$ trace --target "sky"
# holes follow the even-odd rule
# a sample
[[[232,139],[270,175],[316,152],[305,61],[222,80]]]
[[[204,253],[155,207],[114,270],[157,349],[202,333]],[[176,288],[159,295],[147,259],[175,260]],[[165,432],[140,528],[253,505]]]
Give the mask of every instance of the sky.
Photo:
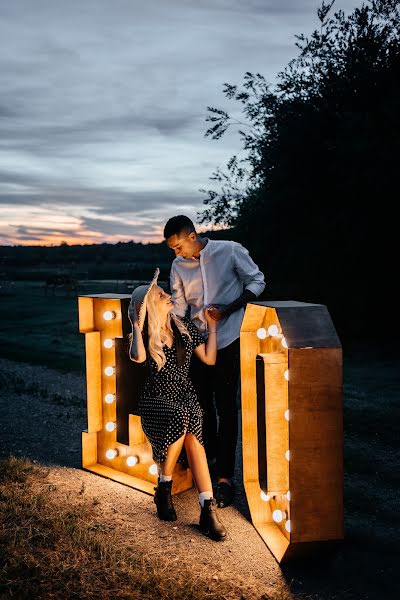
[[[298,52],[295,46],[295,34],[310,33],[318,26],[316,11],[321,3],[317,0],[61,0],[1,0],[0,9],[0,245],[77,244],[126,241],[161,242],[164,223],[175,214],[186,214],[196,222],[205,197],[198,189],[214,187],[209,177],[217,167],[223,168],[231,155],[240,154],[241,146],[237,132],[231,131],[217,142],[205,137],[207,106],[222,108],[233,114],[240,107],[223,96],[224,82],[242,84],[244,72],[262,73],[273,86],[277,75]],[[336,0],[335,8],[348,12],[361,5],[361,0]]]

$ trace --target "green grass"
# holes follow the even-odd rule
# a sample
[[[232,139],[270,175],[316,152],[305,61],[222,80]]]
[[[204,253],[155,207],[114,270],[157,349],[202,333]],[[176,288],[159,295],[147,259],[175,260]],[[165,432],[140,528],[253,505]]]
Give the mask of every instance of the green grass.
[[[45,296],[44,290],[40,285],[30,282],[15,282],[13,295],[0,297],[0,309],[2,316],[2,324],[0,332],[0,356],[12,360],[44,365],[65,371],[79,371],[83,373],[85,368],[84,345],[84,336],[78,332],[78,317],[77,296]]]
[[[68,372],[74,371],[84,373],[85,369],[85,348],[84,335],[79,333],[78,314],[78,296],[96,293],[131,293],[131,289],[125,287],[123,282],[119,282],[113,281],[83,282],[78,291],[78,295],[58,289],[55,296],[51,290],[46,297],[43,282],[17,281],[13,283],[13,293],[9,295],[0,295],[1,326],[0,331],[0,357],[16,361],[42,365]],[[165,286],[167,282],[159,282]]]
[[[85,349],[84,335],[79,333],[78,314],[78,296],[63,290],[57,290],[55,296],[51,290],[46,297],[43,282],[17,282],[13,286],[13,295],[0,296],[0,309],[2,317],[2,324],[0,332],[0,356],[12,360],[43,365],[66,372],[75,371],[83,373],[85,369]],[[129,290],[123,290],[114,282],[87,282],[78,295],[112,292],[123,293]]]

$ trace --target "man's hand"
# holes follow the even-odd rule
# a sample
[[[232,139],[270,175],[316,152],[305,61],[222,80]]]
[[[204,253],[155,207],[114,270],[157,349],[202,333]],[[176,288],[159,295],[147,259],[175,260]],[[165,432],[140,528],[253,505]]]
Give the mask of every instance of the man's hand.
[[[228,316],[226,310],[227,312],[228,305],[222,304],[212,304],[207,307],[209,311],[210,317],[216,321],[218,321]]]

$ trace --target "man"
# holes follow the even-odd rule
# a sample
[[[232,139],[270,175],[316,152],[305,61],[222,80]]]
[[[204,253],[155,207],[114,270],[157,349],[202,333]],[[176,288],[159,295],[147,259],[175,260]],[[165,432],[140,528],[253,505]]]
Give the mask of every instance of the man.
[[[182,214],[169,219],[163,231],[167,244],[177,254],[171,268],[170,281],[175,314],[183,317],[190,308],[190,316],[202,333],[207,337],[207,325],[204,315],[204,307],[212,307],[212,317],[218,322],[218,352],[216,366],[209,367],[194,359],[191,368],[191,376],[204,410],[204,441],[210,468],[215,464],[217,480],[216,499],[220,508],[231,505],[234,497],[234,486],[232,480],[234,475],[235,455],[238,431],[238,408],[236,399],[238,389],[240,366],[239,341],[240,329],[246,303],[256,299],[265,288],[264,277],[243,246],[233,241],[216,241],[201,237],[197,234],[192,221]]]

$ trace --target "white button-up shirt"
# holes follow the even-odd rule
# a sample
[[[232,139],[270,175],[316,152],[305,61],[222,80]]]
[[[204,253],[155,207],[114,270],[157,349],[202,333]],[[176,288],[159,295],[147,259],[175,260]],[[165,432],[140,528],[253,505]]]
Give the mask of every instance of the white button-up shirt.
[[[173,312],[181,317],[185,315],[188,307],[190,307],[190,316],[201,332],[207,336],[207,325],[204,315],[204,308],[211,304],[230,304],[240,296],[246,288],[257,296],[261,294],[265,287],[264,276],[250,256],[248,251],[239,243],[232,241],[209,240],[200,253],[200,257],[187,259],[179,256],[173,261],[170,276],[170,283],[174,308]],[[241,308],[218,322],[218,349],[226,347],[238,338],[245,308]]]

